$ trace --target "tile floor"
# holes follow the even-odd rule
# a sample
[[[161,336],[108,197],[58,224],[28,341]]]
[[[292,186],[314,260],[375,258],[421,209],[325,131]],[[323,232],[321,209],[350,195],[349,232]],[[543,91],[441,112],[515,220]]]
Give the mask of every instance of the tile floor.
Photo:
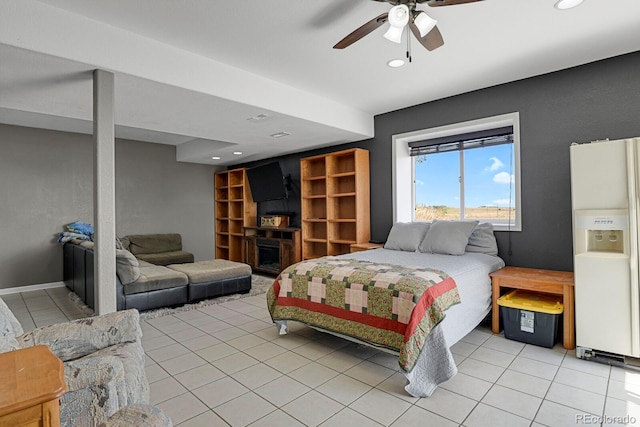
[[[430,398],[412,398],[403,391],[404,379],[393,356],[321,333],[300,325],[290,325],[292,334],[280,337],[271,323],[262,295],[146,320],[142,324],[152,402],[167,411],[177,426],[360,426],[510,426],[640,425],[640,372],[576,359],[573,351],[567,352],[560,346],[548,349],[508,340],[481,325],[451,348],[460,371],[454,378],[440,386]],[[65,287],[2,296],[26,329],[85,316],[69,299]]]

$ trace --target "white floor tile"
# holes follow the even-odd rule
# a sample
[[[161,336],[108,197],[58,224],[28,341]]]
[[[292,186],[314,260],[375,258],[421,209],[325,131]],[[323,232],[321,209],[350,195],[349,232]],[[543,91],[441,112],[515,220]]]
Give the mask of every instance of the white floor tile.
[[[508,369],[503,374],[496,383],[503,386],[541,398],[545,396],[552,381]]]
[[[312,361],[290,351],[287,351],[279,355],[264,361],[264,363],[274,368],[283,373],[288,373],[306,365],[313,362]]]
[[[262,363],[258,363],[250,367],[230,375],[235,379],[246,387],[252,390],[270,382],[282,376],[282,373]]]
[[[160,365],[154,363],[154,364],[145,367],[147,378],[150,384],[151,383],[170,377],[169,373],[164,370]]]
[[[227,375],[210,364],[204,364],[204,365],[182,372],[173,377],[180,382],[183,386],[190,390],[193,390],[220,379]]]
[[[317,391],[345,405],[348,405],[356,400],[373,388],[366,384],[342,374],[333,378],[316,388]]]
[[[225,421],[212,411],[210,410],[206,412],[189,419],[186,421],[179,424],[180,427],[204,427],[221,426],[225,425]]]
[[[221,379],[195,389],[191,392],[210,408],[214,408],[251,391],[230,377],[225,377]]]
[[[472,399],[439,387],[434,392],[429,398],[421,398],[415,404],[420,407],[443,417],[454,421],[461,424],[465,418],[469,415],[478,402]]]
[[[571,369],[583,372],[608,378],[610,374],[611,370],[611,366],[600,363],[580,359],[572,355],[567,354],[567,355],[563,360],[561,366]]]
[[[457,427],[459,424],[433,413],[415,406],[413,406],[401,415],[396,421],[391,424],[392,427],[402,427],[427,426],[450,427]]]
[[[311,363],[288,373],[288,376],[312,388],[315,388],[339,374],[338,372],[317,363]]]
[[[307,426],[317,426],[344,408],[341,404],[323,395],[316,391],[312,390],[311,391],[282,407],[282,410]]]
[[[249,392],[241,396],[219,406],[215,410],[225,421],[233,426],[245,426],[263,417],[276,410],[277,408],[267,401],[253,392]]]
[[[578,371],[571,369],[560,367],[554,379],[555,382],[578,388],[603,395],[607,393],[607,388],[608,382],[607,378]]]
[[[449,380],[443,383],[438,386],[462,395],[477,401],[481,399],[491,387],[492,383],[464,374],[459,372],[459,373]]]
[[[527,427],[530,425],[531,421],[508,412],[506,412],[494,407],[480,403],[476,407],[467,418],[464,422],[464,426],[469,427]]]
[[[509,367],[509,369],[513,370],[534,376],[548,380],[553,380],[558,370],[558,366],[518,356]]]
[[[502,335],[492,335],[489,339],[482,344],[483,347],[488,348],[507,353],[515,355],[519,354],[525,346],[525,344],[521,342],[512,340],[506,338]]]
[[[474,352],[469,355],[469,358],[482,361],[487,363],[492,364],[505,368],[509,366],[512,363],[516,356],[512,354],[484,347],[478,347]]]
[[[277,410],[259,419],[250,425],[252,427],[273,427],[277,426],[288,427],[304,427],[304,424],[295,419],[288,414],[281,410]],[[219,424],[212,424],[209,426],[216,426]]]
[[[347,426],[370,427],[378,427],[382,425],[347,407],[343,409],[323,423],[322,422],[322,427],[343,427]]]
[[[169,377],[150,384],[150,403],[155,405],[187,392],[187,389],[182,386],[178,381],[171,377]]]
[[[582,421],[586,421],[586,417],[595,417],[595,415],[591,414],[547,400],[543,401],[539,410],[535,418],[535,421],[546,426],[571,426],[580,425]],[[584,425],[600,425],[600,422],[592,423],[583,422]]]
[[[458,365],[458,371],[474,377],[482,379],[486,381],[494,382],[498,380],[505,370],[505,368],[468,357],[463,362]]]
[[[535,360],[542,362],[551,364],[556,365],[560,365],[565,357],[566,350],[554,351],[543,347],[527,344],[520,353],[520,356]]]
[[[368,361],[364,361],[359,364],[345,371],[344,374],[352,377],[371,386],[376,386],[397,372],[382,366]]]
[[[259,363],[259,361],[246,354],[240,352],[236,352],[228,356],[218,359],[214,361],[210,362],[215,367],[228,375],[230,375],[243,370]]]
[[[546,396],[546,400],[547,400],[571,407],[584,412],[599,414],[603,412],[605,396],[554,382],[552,383]]]
[[[265,361],[283,353],[287,352],[285,349],[270,342],[266,341],[261,344],[254,346],[244,350],[244,353],[248,354],[256,359],[261,361]]]
[[[213,362],[220,359],[233,354],[238,353],[238,350],[222,342],[221,343],[198,350],[195,353],[201,357],[209,362]]]
[[[255,389],[254,391],[277,407],[281,407],[310,391],[311,389],[303,384],[287,376],[282,376]]]
[[[498,385],[494,385],[482,399],[483,403],[530,420],[533,420],[543,399]]]
[[[160,403],[156,405],[166,412],[172,420],[175,425],[208,411],[208,407],[205,405],[191,393],[186,393]]]
[[[377,389],[373,389],[349,405],[350,408],[372,419],[377,422],[386,426],[390,425],[403,414],[406,410],[410,408],[411,404],[405,401],[392,396]]]

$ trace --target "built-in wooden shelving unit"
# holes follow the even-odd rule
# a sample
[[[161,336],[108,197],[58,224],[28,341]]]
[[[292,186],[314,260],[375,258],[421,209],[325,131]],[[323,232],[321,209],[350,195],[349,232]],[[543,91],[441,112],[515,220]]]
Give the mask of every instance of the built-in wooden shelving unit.
[[[304,260],[327,255],[335,255],[349,253],[351,244],[368,242],[370,238],[370,210],[369,151],[362,149],[350,149],[333,153],[305,158],[301,159],[302,234],[302,255]]]
[[[256,204],[252,198],[245,168],[216,172],[214,177],[215,195],[215,257],[244,263],[244,226],[256,226]]]

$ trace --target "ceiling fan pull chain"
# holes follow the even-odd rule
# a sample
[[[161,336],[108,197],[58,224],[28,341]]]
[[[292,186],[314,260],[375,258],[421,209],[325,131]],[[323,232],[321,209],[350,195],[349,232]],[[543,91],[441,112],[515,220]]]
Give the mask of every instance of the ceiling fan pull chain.
[[[408,59],[410,64],[412,61],[411,52],[410,35],[408,27],[406,27],[407,45],[407,49],[406,56]]]

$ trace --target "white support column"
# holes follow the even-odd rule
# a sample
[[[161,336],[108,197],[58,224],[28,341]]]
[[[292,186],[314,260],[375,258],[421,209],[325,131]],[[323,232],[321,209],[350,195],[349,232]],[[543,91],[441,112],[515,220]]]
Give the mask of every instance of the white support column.
[[[115,140],[114,117],[114,74],[103,70],[95,70],[93,76],[94,168],[94,224],[95,228],[94,263],[95,307],[97,314],[102,314],[117,311],[115,278],[116,274],[115,249]]]

